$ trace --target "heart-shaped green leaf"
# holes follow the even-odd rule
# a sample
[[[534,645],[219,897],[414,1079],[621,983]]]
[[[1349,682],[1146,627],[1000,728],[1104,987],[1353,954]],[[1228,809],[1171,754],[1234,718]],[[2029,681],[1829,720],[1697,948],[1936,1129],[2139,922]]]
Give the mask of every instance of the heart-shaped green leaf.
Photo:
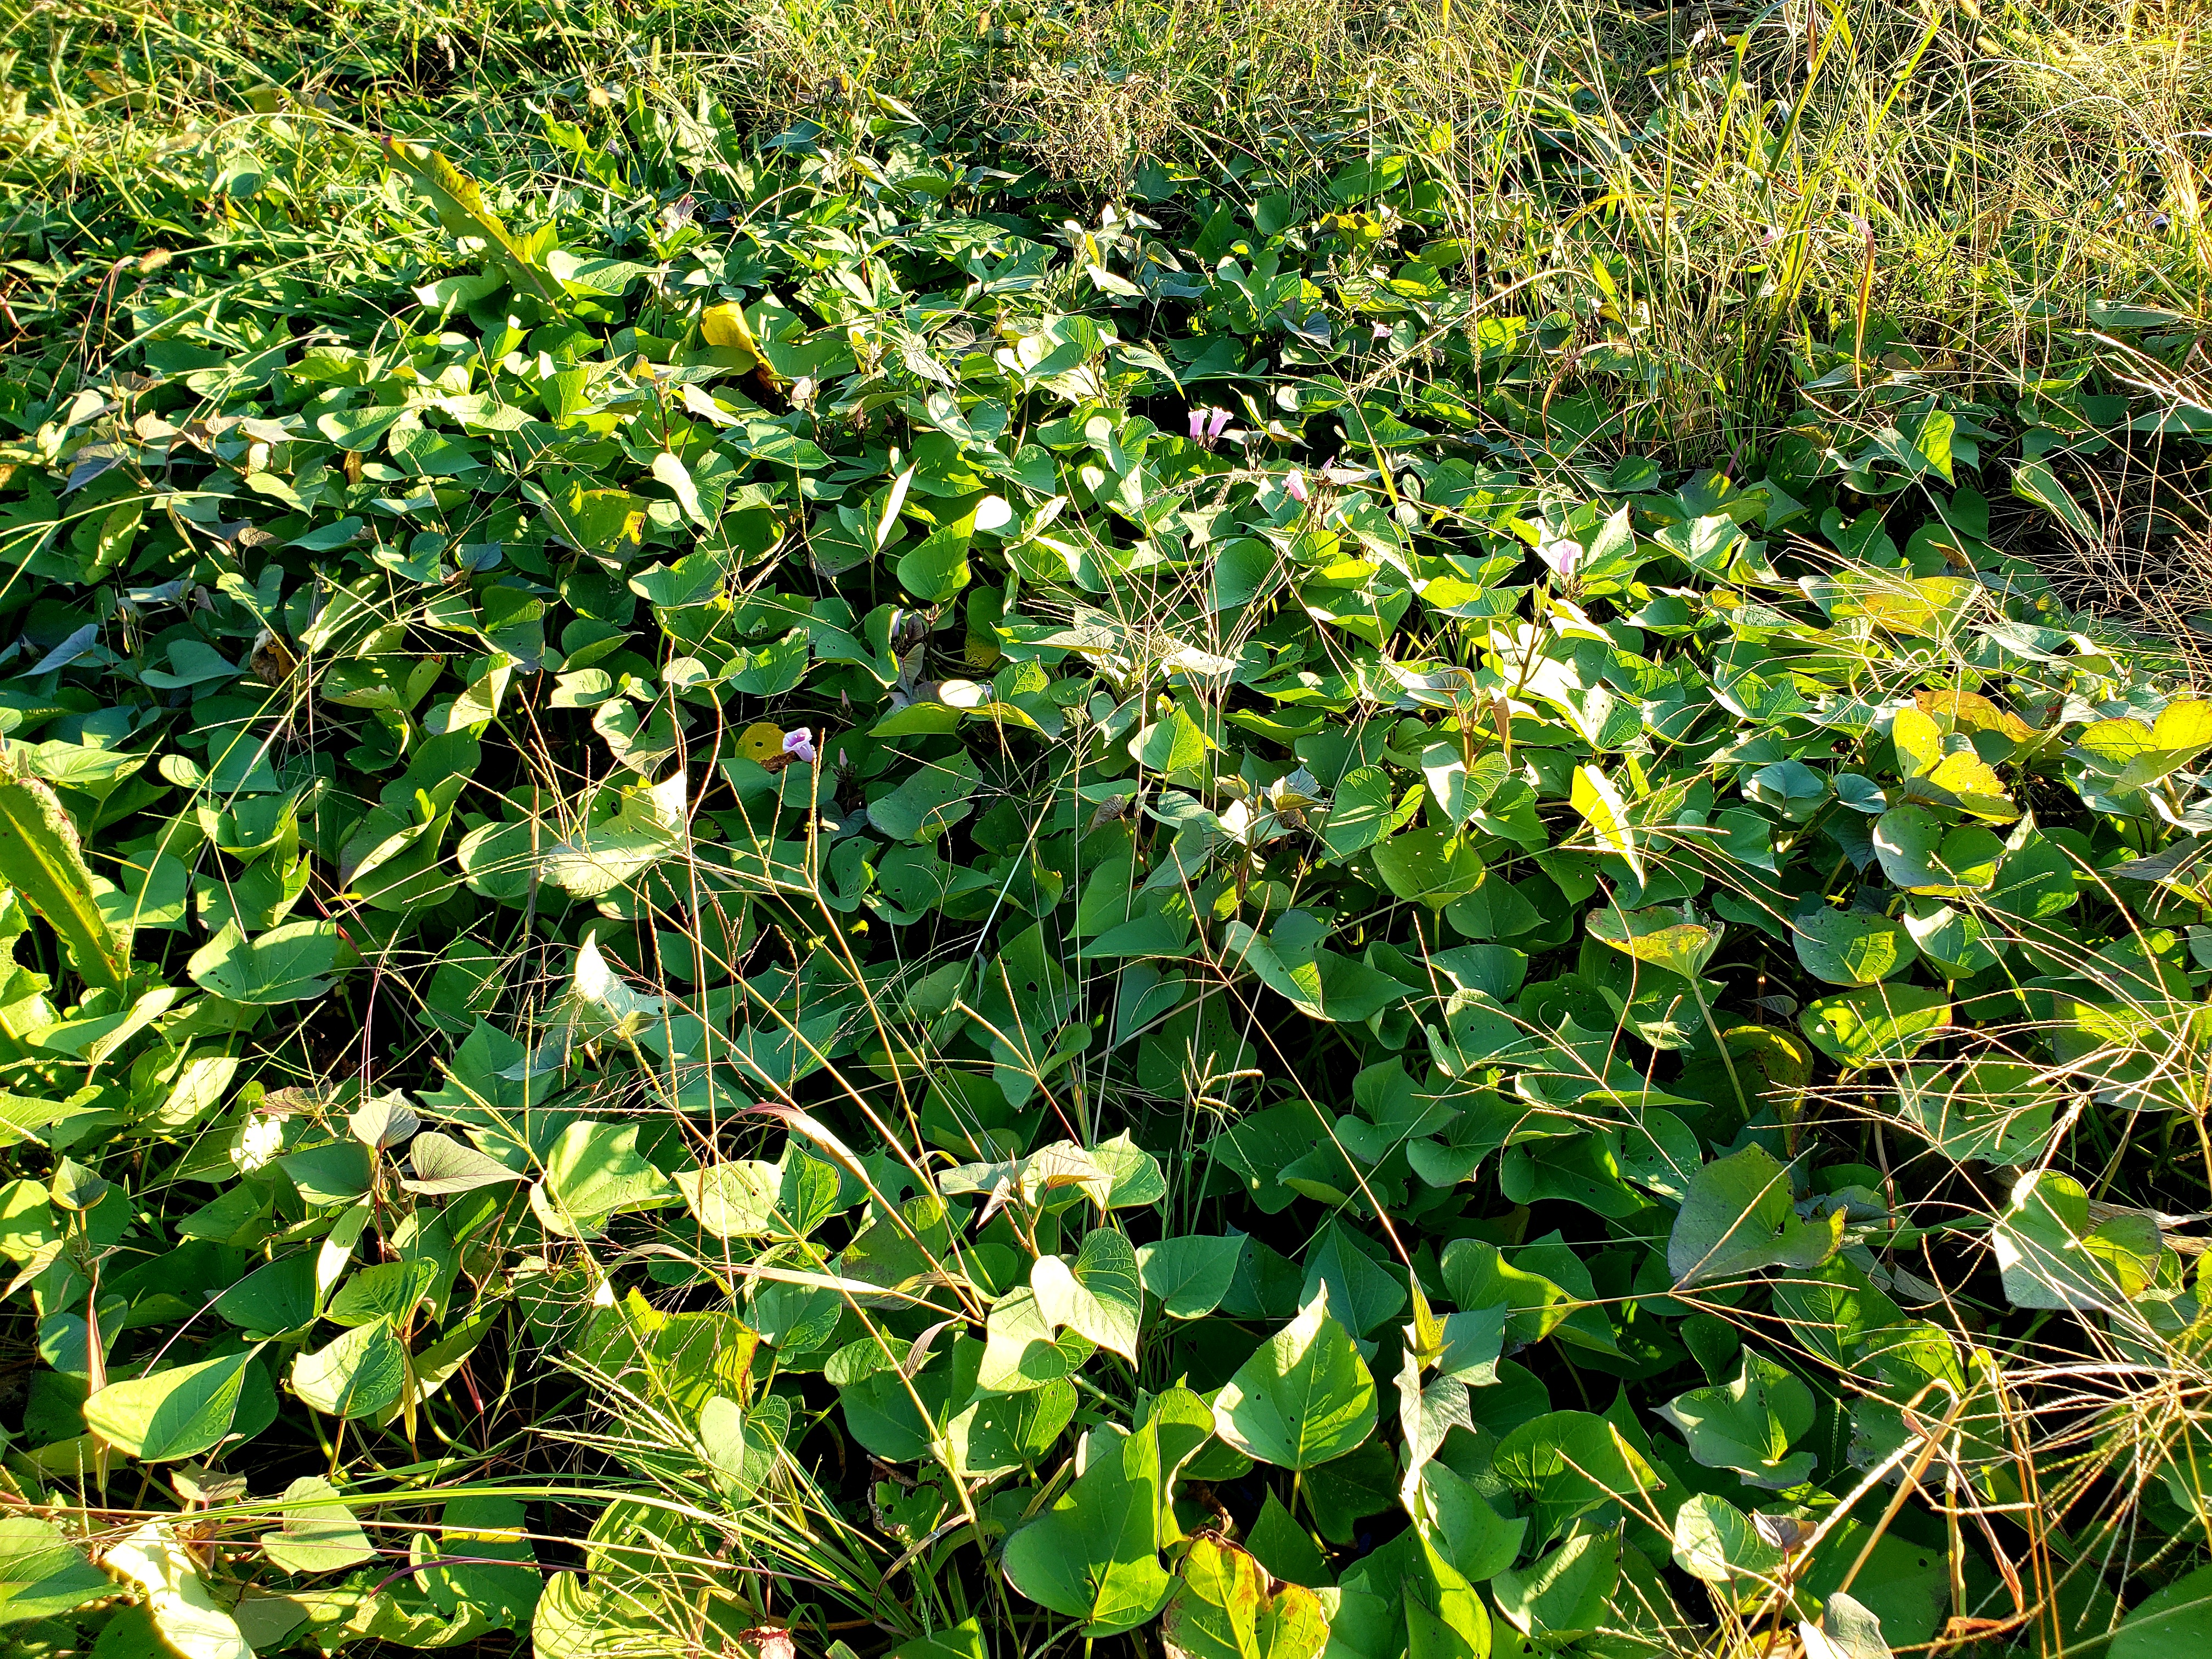
[[[1302,1471],[1346,1455],[1364,1442],[1378,1420],[1374,1379],[1344,1328],[1328,1311],[1326,1295],[1317,1295],[1303,1307],[1292,1322],[1267,1340],[1223,1387],[1214,1403],[1217,1431],[1222,1439],[1256,1460]]]
[[[1125,1236],[1108,1227],[1098,1227],[1086,1234],[1073,1267],[1055,1255],[1041,1257],[1031,1268],[1030,1283],[1039,1313],[1052,1328],[1070,1328],[1093,1342],[1135,1363],[1141,1314],[1140,1278],[1137,1254]]]

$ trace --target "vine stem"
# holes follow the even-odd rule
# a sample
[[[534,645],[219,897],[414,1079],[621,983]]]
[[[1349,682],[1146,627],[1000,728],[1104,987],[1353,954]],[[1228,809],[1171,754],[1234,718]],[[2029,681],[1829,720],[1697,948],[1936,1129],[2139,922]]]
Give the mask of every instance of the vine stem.
[[[1747,1119],[1752,1115],[1731,1055],[1713,1018],[1700,986],[1698,975],[1694,972],[1686,977],[1706,1029],[1715,1042],[1739,1106]]]

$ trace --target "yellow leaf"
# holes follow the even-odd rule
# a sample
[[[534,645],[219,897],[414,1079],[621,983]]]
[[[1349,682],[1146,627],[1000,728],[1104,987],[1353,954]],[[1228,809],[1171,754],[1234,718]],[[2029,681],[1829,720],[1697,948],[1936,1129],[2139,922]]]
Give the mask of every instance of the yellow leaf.
[[[750,725],[739,736],[736,744],[736,754],[757,763],[763,763],[783,751],[783,733],[781,728],[770,721]]]
[[[1601,844],[1623,858],[1640,884],[1645,879],[1643,860],[1631,831],[1625,802],[1617,787],[1593,766],[1577,766],[1571,787],[1571,804],[1589,825]]]
[[[758,343],[750,327],[740,306],[733,302],[723,302],[705,308],[701,314],[700,325],[702,334],[709,344],[718,347],[743,349],[757,359],[761,355]]]

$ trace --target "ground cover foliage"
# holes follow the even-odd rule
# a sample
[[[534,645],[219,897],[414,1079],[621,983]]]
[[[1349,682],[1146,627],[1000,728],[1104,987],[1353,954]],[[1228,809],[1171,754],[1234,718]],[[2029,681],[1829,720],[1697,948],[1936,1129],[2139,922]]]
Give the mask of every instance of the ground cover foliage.
[[[718,15],[27,15],[8,104],[0,775],[0,1250],[8,1259],[0,1612],[12,1652],[113,1658],[451,1647],[572,1659],[635,1654],[1380,1656],[2159,1652],[2212,1632],[2203,1413],[2212,720],[2191,646],[2203,458],[2192,67],[2165,21],[2069,34],[2045,14],[1777,13],[1697,34],[1622,15],[1496,57],[1538,14],[1312,15],[1292,7],[750,15],[742,76],[713,72]],[[2051,139],[2057,107],[2115,139],[2087,161]]]

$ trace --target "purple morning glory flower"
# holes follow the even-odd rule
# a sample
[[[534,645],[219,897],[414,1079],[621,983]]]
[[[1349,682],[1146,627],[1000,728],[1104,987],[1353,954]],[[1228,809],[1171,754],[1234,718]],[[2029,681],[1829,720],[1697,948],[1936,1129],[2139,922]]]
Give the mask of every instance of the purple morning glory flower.
[[[1194,441],[1203,441],[1205,434],[1204,428],[1206,416],[1204,410],[1194,406],[1189,410],[1188,420],[1189,437]]]
[[[1373,340],[1379,342],[1387,341],[1392,338],[1393,333],[1392,326],[1389,323],[1378,321],[1371,325],[1370,336]]]
[[[799,727],[785,733],[782,741],[783,751],[798,761],[811,764],[815,763],[817,757],[809,727]]]
[[[1227,426],[1231,414],[1224,408],[1217,407],[1211,410],[1205,438],[1210,442],[1219,438]]]
[[[1294,501],[1301,504],[1306,504],[1310,498],[1306,484],[1302,473],[1294,470],[1285,477],[1283,486],[1285,493]]]

